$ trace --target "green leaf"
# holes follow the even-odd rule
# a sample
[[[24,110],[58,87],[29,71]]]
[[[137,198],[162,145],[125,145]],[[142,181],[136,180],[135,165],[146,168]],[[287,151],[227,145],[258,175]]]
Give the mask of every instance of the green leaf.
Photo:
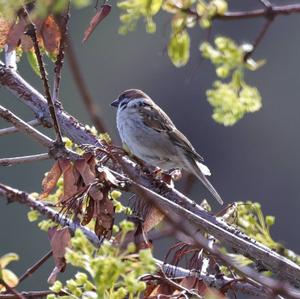
[[[91,0],[73,0],[72,2],[76,8],[80,8],[79,9],[89,6],[92,2]],[[60,0],[61,1],[56,1],[59,2],[64,2]]]
[[[172,36],[168,46],[168,54],[171,60],[176,67],[181,67],[185,65],[188,61],[190,56],[190,38],[188,33],[184,29],[184,31],[177,33]]]
[[[13,253],[10,253],[6,254],[0,257],[0,268],[4,269],[7,265],[13,261],[15,261],[19,260],[19,256],[17,254]]]
[[[27,215],[28,219],[30,222],[34,222],[34,221],[38,220],[38,219],[40,215],[38,211],[32,210],[28,212]]]
[[[8,286],[13,287],[17,286],[17,285],[19,282],[18,278],[11,270],[7,269],[3,269],[2,272],[2,279]]]
[[[29,51],[25,54],[27,54],[27,59],[31,67],[36,74],[40,77],[41,77],[41,76],[38,63],[36,56],[34,52],[35,51]]]

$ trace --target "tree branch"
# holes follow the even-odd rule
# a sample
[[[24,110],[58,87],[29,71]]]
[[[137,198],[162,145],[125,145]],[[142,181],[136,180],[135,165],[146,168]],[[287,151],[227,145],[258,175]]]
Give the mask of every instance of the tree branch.
[[[125,157],[124,162],[135,175],[134,181],[158,194],[162,194],[169,201],[164,204],[169,205],[170,202],[176,203],[177,212],[188,218],[190,222],[194,223],[200,228],[216,238],[224,245],[249,258],[275,274],[279,274],[292,283],[298,286],[300,285],[300,268],[298,265],[286,258],[281,256],[267,247],[251,239],[234,227],[228,225],[221,219],[219,219],[203,210],[201,207],[178,191],[156,181],[141,171],[138,167]],[[29,106],[33,111],[37,115],[48,124],[51,120],[47,107],[47,103],[41,94],[40,94],[16,73],[0,65],[0,83],[17,96],[17,98]],[[88,131],[75,118],[70,116],[60,107],[58,115],[63,133],[77,144],[89,144],[101,147],[100,141]],[[170,203],[166,212],[174,213],[174,207]],[[134,187],[129,190],[134,192]]]
[[[213,18],[215,19],[226,20],[236,20],[253,18],[262,17],[267,17],[270,13],[269,8],[268,7],[261,9],[257,9],[246,11],[227,12],[223,15],[217,15]],[[285,15],[289,15],[295,13],[300,13],[300,4],[290,4],[286,5],[278,6],[274,5],[272,9],[272,13],[274,16]],[[197,15],[200,19],[200,16],[194,11],[190,12],[194,15]]]
[[[54,104],[58,99],[59,97],[60,82],[61,80],[61,74],[64,60],[65,48],[66,44],[68,27],[67,27],[70,15],[69,11],[70,9],[70,2],[69,0],[66,10],[61,16],[62,17],[56,17],[56,19],[60,29],[61,37],[59,45],[59,51],[55,62],[54,73],[55,75],[53,87],[53,92],[52,96]]]
[[[51,96],[49,84],[45,67],[40,50],[40,48],[38,42],[37,33],[35,24],[30,21],[29,28],[28,29],[26,33],[32,39],[36,57],[37,59],[41,76],[43,82],[44,90],[46,97],[49,109],[53,122],[56,135],[56,139],[58,143],[63,144],[61,133],[58,121],[54,104],[55,104]],[[28,19],[30,20],[30,18],[28,14]]]
[[[11,127],[0,129],[0,136],[2,136],[18,132],[20,131],[15,127],[13,127],[15,126]],[[33,127],[36,126],[40,125],[40,121],[36,119],[32,120],[26,123],[29,125]]]
[[[212,244],[199,232],[196,219],[193,214],[173,202],[135,182],[135,173],[123,163],[121,162],[124,170],[131,180],[130,183],[134,192],[141,198],[149,204],[157,208],[160,212],[164,214],[166,218],[177,231],[183,233],[191,238],[191,244],[204,249],[226,265],[231,266],[249,282],[256,282],[263,286],[272,293],[276,295],[283,295],[289,298],[300,298],[300,292],[285,282],[278,281],[260,274],[247,266],[242,266],[238,264],[229,256],[222,253],[218,246]],[[191,222],[191,217],[195,219]],[[179,214],[178,210],[182,210]]]
[[[33,198],[28,194],[0,183],[0,194],[11,202],[18,202],[38,211],[43,215],[61,225],[69,227],[70,231],[74,233],[76,229],[81,229],[82,231],[94,246],[98,248],[101,244],[101,242],[94,232],[78,224],[59,214],[51,208],[47,207],[40,201]],[[166,264],[159,260],[155,259],[156,263],[164,270],[165,274],[172,278],[189,276],[193,276],[204,281],[208,286],[220,289],[231,283],[231,289],[248,294],[261,297],[266,297],[270,295],[261,287],[257,287],[245,282],[239,281],[235,281],[231,278],[225,276],[219,277],[212,275],[203,275],[196,271],[192,271],[168,264]],[[52,255],[49,251],[39,262],[25,272],[20,278],[20,282],[25,279],[28,275],[32,273],[32,269],[35,269],[43,261]],[[0,299],[9,298],[16,298],[14,297],[4,297],[0,294]],[[22,294],[27,295],[23,292]]]
[[[18,130],[34,139],[42,145],[48,148],[49,148],[53,145],[53,140],[48,137],[29,125],[29,124],[25,122],[10,111],[2,106],[0,104],[0,116],[8,122],[9,122],[15,126]]]
[[[34,291],[26,292],[24,291],[19,293],[24,297],[22,298],[31,299],[35,299],[46,298],[47,296],[48,295],[53,294],[57,294],[52,291],[48,290],[44,290],[46,291]],[[19,299],[19,297],[14,294],[0,294],[0,299]],[[60,292],[62,293],[58,295],[66,295],[64,294],[66,293]]]
[[[64,216],[59,214],[55,210],[48,207],[43,204],[42,201],[38,201],[29,194],[25,192],[12,188],[4,184],[0,183],[0,195],[6,198],[11,202],[17,202],[25,205],[39,212],[46,217],[60,225],[65,226],[69,228],[71,232],[75,232],[77,228],[81,230],[89,240],[95,247],[100,247],[102,240],[97,237],[95,233],[83,226],[78,223],[76,223]]]
[[[7,158],[0,158],[0,166],[9,166],[13,165],[26,163],[36,161],[38,161],[50,159],[50,157],[48,153],[42,153],[44,154],[39,154],[26,156]]]

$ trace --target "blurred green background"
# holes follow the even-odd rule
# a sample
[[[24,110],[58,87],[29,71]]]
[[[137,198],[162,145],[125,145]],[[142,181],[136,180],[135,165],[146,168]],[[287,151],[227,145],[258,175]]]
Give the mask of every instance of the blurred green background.
[[[212,65],[206,61],[202,62],[198,48],[199,42],[205,38],[206,33],[201,31],[197,26],[191,32],[192,41],[190,63],[185,67],[177,70],[170,62],[166,53],[169,29],[168,25],[169,17],[163,14],[157,15],[157,33],[153,35],[146,34],[142,22],[136,31],[126,36],[122,36],[118,34],[120,12],[113,2],[112,12],[96,30],[88,42],[82,46],[81,40],[85,29],[94,13],[92,6],[82,10],[73,10],[69,28],[78,59],[86,82],[95,101],[99,107],[100,114],[114,140],[120,143],[115,124],[115,111],[109,105],[122,90],[130,88],[140,88],[150,95],[170,116],[178,127],[190,140],[206,161],[213,174],[211,180],[226,202],[251,200],[261,202],[264,213],[276,216],[276,223],[272,231],[275,240],[280,241],[286,246],[300,253],[300,245],[296,230],[300,225],[299,211],[300,145],[300,119],[299,115],[300,107],[299,89],[300,55],[299,15],[278,16],[255,53],[254,58],[267,58],[267,64],[255,73],[247,73],[246,80],[260,90],[263,100],[263,109],[257,113],[247,116],[232,127],[224,127],[215,123],[211,117],[211,108],[206,100],[205,92],[216,78]],[[47,235],[39,230],[36,225],[27,221],[27,208],[17,204],[7,205],[1,197],[0,206],[0,255],[9,252],[17,252],[20,256],[20,262],[12,264],[12,269],[19,275],[50,249]],[[0,168],[0,181],[17,188],[32,192],[40,192],[42,175],[51,167],[51,162],[37,162],[31,164]],[[264,21],[260,19],[233,21],[215,21],[211,34],[222,34],[231,36],[238,42],[250,42],[254,40]],[[85,124],[91,124],[66,63],[64,68],[60,98],[66,110]],[[19,133],[0,139],[1,157],[38,153],[44,150],[27,137]],[[1,105],[11,109],[18,115],[29,121],[33,118],[32,113],[8,92],[2,88],[0,92]],[[51,260],[40,270],[22,284],[22,289],[34,290],[46,288],[46,279],[53,264]],[[19,73],[42,92],[41,83],[24,58],[19,65]],[[259,1],[247,0],[233,0],[228,2],[231,9],[243,9],[260,7]],[[205,196],[217,208],[201,183],[195,183],[190,197],[199,203]],[[163,257],[166,252],[164,243],[160,242],[156,247],[156,256]],[[50,62],[46,65],[51,75],[53,66]],[[286,1],[277,1],[276,4],[287,4]],[[1,129],[8,125],[0,121]],[[42,130],[51,135],[52,131]]]

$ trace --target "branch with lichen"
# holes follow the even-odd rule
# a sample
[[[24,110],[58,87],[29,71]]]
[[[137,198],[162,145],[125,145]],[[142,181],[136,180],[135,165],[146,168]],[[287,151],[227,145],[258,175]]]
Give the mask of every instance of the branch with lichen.
[[[134,177],[134,181],[157,194],[163,194],[162,204],[169,213],[177,213],[214,237],[223,245],[242,255],[246,256],[257,264],[269,270],[275,274],[282,276],[293,284],[300,285],[300,267],[288,259],[282,256],[256,241],[251,239],[246,235],[234,227],[227,224],[222,220],[208,213],[198,205],[175,189],[172,189],[161,183],[157,184],[136,165],[131,162],[127,157],[123,157],[123,162],[130,170]],[[47,102],[42,95],[31,86],[17,73],[0,65],[0,84],[16,95],[17,98],[31,108],[43,124],[51,125],[51,119],[48,110]],[[61,106],[57,111],[57,113],[61,128],[63,134],[78,144],[89,144],[101,148],[102,144],[96,137],[73,117],[66,113]],[[129,185],[129,191],[135,192],[133,187]],[[176,206],[171,205],[175,202]]]

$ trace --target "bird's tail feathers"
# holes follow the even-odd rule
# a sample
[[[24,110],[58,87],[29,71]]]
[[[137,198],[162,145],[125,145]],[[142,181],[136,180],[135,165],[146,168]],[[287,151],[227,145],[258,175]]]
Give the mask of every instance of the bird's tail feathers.
[[[196,161],[196,163],[201,172],[206,176],[210,176],[211,174],[211,173],[208,167],[200,162]]]
[[[197,161],[196,160],[196,164],[193,170],[193,172],[197,177],[201,181],[214,197],[221,205],[223,205],[223,201],[219,194],[218,193],[209,181],[205,176],[206,175],[211,175],[211,173],[208,167],[201,163]]]

